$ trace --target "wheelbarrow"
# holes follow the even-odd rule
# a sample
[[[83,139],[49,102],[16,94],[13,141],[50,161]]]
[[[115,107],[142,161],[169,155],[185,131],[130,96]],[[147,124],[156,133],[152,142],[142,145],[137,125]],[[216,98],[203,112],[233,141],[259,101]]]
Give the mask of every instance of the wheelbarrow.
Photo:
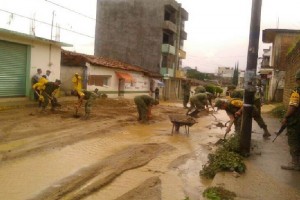
[[[171,114],[173,115],[169,115],[170,121],[172,122],[173,126],[172,125],[172,130],[171,134],[173,135],[174,130],[175,128],[175,132],[179,132],[180,127],[183,126],[185,127],[185,131],[186,135],[189,135],[189,127],[193,126],[197,122],[193,117],[185,115],[175,114]]]

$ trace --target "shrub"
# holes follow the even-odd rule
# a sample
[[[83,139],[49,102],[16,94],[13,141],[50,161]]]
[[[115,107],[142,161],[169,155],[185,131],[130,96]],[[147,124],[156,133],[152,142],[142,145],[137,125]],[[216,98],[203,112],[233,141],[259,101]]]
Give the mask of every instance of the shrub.
[[[204,86],[206,90],[206,92],[211,92],[209,93],[215,94],[216,90],[216,86],[211,84]]]
[[[243,99],[244,95],[244,90],[233,90],[230,95],[231,98],[234,98]]]
[[[194,89],[195,93],[196,94],[201,93],[205,93],[206,91],[205,87],[201,86],[198,86]]]
[[[223,89],[220,87],[216,86],[215,88],[215,92],[220,95],[221,94],[223,93]]]

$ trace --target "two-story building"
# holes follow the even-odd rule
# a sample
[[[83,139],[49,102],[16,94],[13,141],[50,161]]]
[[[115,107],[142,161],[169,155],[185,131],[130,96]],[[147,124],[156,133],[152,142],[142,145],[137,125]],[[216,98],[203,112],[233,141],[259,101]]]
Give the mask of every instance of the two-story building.
[[[263,35],[262,39],[264,43],[272,43],[271,56],[269,59],[269,67],[267,76],[269,77],[269,84],[267,100],[270,101],[276,101],[281,102],[283,99],[283,93],[285,85],[285,74],[287,70],[287,56],[289,52],[294,46],[300,37],[300,30],[280,29],[263,29]]]

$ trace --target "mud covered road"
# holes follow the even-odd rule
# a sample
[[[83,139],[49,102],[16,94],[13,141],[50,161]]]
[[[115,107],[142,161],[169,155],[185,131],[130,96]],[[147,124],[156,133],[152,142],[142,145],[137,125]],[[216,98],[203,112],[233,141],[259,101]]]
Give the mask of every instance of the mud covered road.
[[[190,136],[186,135],[182,126],[179,133],[171,135],[172,125],[169,119],[169,114],[183,114],[187,111],[182,108],[180,103],[171,103],[163,102],[152,109],[152,118],[148,124],[140,124],[137,120],[137,114],[135,106],[132,100],[120,99],[98,99],[93,107],[91,118],[87,120],[73,117],[73,101],[64,101],[60,110],[40,114],[36,108],[29,107],[0,111],[0,199],[15,200],[29,199],[33,200],[76,199],[95,200],[103,199],[107,200],[114,199],[122,200],[135,199],[153,200],[164,199],[201,199],[201,195],[208,182],[199,178],[199,172],[207,159],[207,155],[214,147],[214,143],[223,135],[224,129],[215,126],[215,118],[210,115],[202,115],[190,129]],[[228,117],[221,113],[215,116],[224,123]]]

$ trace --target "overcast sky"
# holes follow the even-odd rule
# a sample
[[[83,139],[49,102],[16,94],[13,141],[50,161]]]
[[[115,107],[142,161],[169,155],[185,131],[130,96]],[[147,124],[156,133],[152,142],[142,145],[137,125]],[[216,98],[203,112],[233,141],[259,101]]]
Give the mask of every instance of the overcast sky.
[[[249,37],[250,20],[252,0],[178,0],[189,14],[189,20],[186,22],[185,29],[188,35],[187,39],[184,44],[184,49],[187,53],[187,57],[183,62],[184,66],[197,67],[198,70],[204,72],[215,72],[218,66],[223,66],[234,67],[237,61],[241,70],[246,68],[247,52]],[[37,36],[44,37],[50,39],[52,19],[54,25],[59,24],[61,28],[60,33],[60,41],[75,45],[72,49],[82,53],[93,54],[96,8],[96,0],[0,0],[0,27],[22,32],[29,33],[30,25],[33,22],[27,18],[35,18],[35,32]],[[261,30],[269,28],[294,29],[300,29],[300,0],[262,0]],[[269,44],[263,44],[260,41],[260,57],[263,48],[268,48]],[[56,33],[56,29],[54,26],[51,38],[55,39]],[[82,14],[77,14],[69,10],[75,11]],[[72,32],[64,30],[69,28]],[[71,10],[62,8],[63,6]]]

